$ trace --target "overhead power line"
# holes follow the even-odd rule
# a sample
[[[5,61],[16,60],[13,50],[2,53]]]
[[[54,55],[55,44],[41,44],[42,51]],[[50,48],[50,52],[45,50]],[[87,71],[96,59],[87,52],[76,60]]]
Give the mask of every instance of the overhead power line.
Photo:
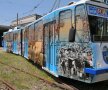
[[[61,0],[58,0],[58,9],[60,6]]]
[[[43,2],[43,0],[41,0],[39,3],[30,10],[23,13],[21,14],[24,15],[33,11],[40,6]],[[12,17],[14,18],[10,18],[6,20],[6,18],[2,23],[6,22],[5,23],[11,22],[9,21],[14,20],[18,17]],[[13,3],[9,1],[8,3]]]
[[[39,3],[30,10],[23,13],[23,15],[28,13],[32,12],[41,5],[44,0],[41,0]]]
[[[57,2],[57,0],[55,0],[51,9],[49,12],[52,12]]]
[[[58,0],[58,2],[56,4],[54,9],[52,10],[59,8],[60,6],[60,0]]]
[[[56,9],[60,7],[61,0],[55,0],[51,9],[49,12],[51,12]]]
[[[6,19],[1,23],[7,23],[11,21],[12,20],[16,19],[16,17],[12,17],[14,18]]]
[[[55,0],[51,9],[49,12],[51,12],[55,9],[60,7],[60,4],[61,0]],[[24,15],[28,13],[32,12],[40,6],[43,2],[43,0],[41,0],[39,3],[30,10],[27,11],[19,15]],[[7,22],[8,22],[13,19],[17,19],[16,18],[17,17],[12,18],[4,21]],[[10,1],[10,3],[11,3],[11,2]]]

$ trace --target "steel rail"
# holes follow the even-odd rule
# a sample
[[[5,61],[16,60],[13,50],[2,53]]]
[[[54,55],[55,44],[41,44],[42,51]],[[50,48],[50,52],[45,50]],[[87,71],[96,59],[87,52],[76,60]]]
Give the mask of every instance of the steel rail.
[[[57,81],[59,82],[52,82],[43,78],[36,74],[32,74],[26,71],[20,69],[13,66],[11,66],[7,64],[0,61],[0,63],[7,66],[11,68],[13,68],[19,71],[32,76],[37,78],[53,86],[59,87],[59,88],[67,90],[79,90],[73,86],[71,86],[59,80]]]

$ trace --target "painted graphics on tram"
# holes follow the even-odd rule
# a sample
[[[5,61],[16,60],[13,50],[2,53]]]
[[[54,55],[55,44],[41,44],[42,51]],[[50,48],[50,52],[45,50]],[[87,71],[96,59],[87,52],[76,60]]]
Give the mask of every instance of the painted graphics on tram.
[[[71,78],[76,77],[80,79],[87,79],[89,78],[89,74],[85,74],[84,72],[84,68],[91,68],[93,67],[92,58],[92,50],[89,46],[89,44],[83,44],[83,45],[79,43],[69,43],[71,44],[67,44],[61,45],[61,49],[60,47],[58,54],[58,59],[59,63],[58,61],[59,68],[58,69],[60,70],[58,70],[60,74],[62,74],[64,76],[69,77]]]

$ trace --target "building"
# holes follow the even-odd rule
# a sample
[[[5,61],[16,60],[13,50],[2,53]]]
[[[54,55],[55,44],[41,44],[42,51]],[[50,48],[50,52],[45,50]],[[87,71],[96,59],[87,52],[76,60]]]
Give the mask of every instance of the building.
[[[2,39],[3,41],[2,35],[3,37],[3,32],[9,31],[8,30],[12,27],[8,26],[0,25],[0,48],[2,45]]]
[[[36,20],[42,16],[37,14],[31,14],[33,15],[26,16],[18,19],[18,26],[24,26]],[[11,22],[11,26],[13,27],[17,26],[17,20],[15,20]]]

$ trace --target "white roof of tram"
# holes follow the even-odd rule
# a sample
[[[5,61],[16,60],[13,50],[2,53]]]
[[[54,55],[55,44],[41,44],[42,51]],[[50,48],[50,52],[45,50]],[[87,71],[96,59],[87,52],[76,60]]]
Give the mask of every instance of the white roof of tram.
[[[78,5],[82,4],[86,4],[84,3],[89,4],[99,6],[104,8],[108,8],[108,5],[104,3],[100,2],[98,2],[91,0],[81,0],[79,1],[73,3],[73,4],[62,7],[55,10],[47,14],[35,21],[25,26],[26,27],[27,27],[34,23],[34,22],[38,22],[39,21],[43,18],[57,10],[59,10],[69,7]],[[96,1],[100,1],[102,0],[98,0]]]
[[[73,4],[62,7],[55,10],[51,12],[51,13],[57,10],[58,10],[69,7],[78,5],[82,4],[86,4],[84,3],[89,4],[99,6],[104,8],[108,8],[108,5],[102,2],[98,2],[102,0],[92,1],[94,0],[81,0],[79,1],[73,3]],[[46,16],[46,15],[45,14],[45,16]]]
[[[76,5],[85,3],[94,5],[106,8],[108,8],[108,5],[102,2],[98,2],[102,0],[92,1],[94,0],[81,0],[79,1],[74,3],[73,5]]]

